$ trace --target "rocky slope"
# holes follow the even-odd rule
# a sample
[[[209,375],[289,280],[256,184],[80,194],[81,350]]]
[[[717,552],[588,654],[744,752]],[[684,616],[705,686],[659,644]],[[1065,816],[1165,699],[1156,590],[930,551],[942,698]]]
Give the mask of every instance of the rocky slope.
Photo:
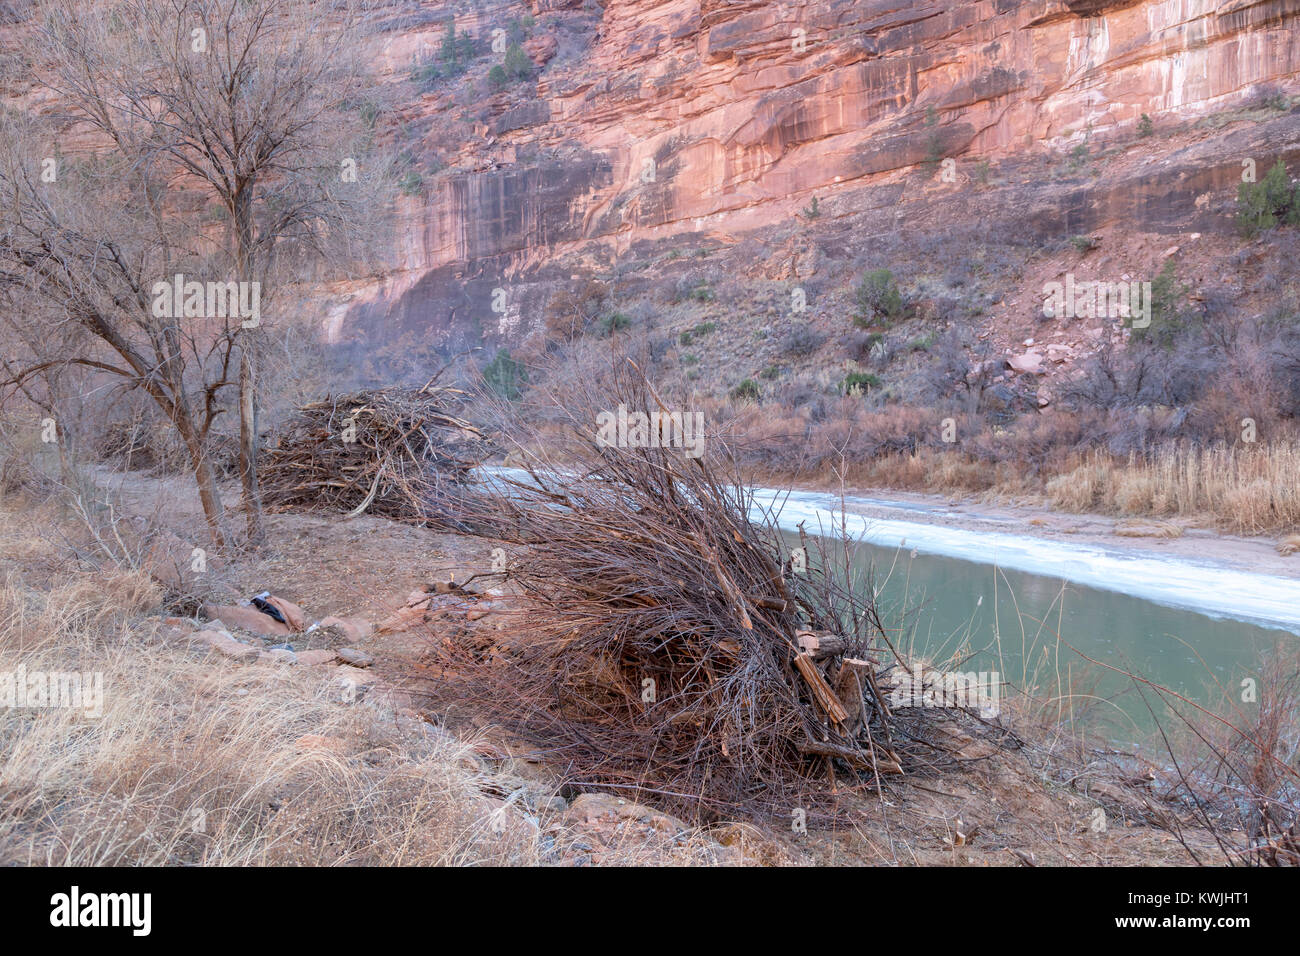
[[[1229,230],[1227,207],[1247,156],[1261,167],[1300,150],[1295,116],[1282,115],[1266,128],[1144,144],[1147,163],[1072,178],[1051,167],[1054,159],[1132,138],[1144,113],[1161,133],[1300,85],[1300,0],[1119,0],[1021,0],[768,3],[671,0],[489,2],[477,3],[395,3],[375,19],[376,62],[395,103],[395,118],[420,180],[417,194],[402,199],[393,270],[379,282],[343,286],[326,326],[333,341],[386,340],[404,334],[445,346],[504,331],[506,341],[537,325],[554,282],[632,256],[649,245],[680,251],[707,239],[728,246],[797,217],[816,196],[828,223],[856,216],[854,231],[1004,221],[1033,236],[1062,236],[1119,226],[1137,233]],[[463,75],[422,85],[410,78],[420,64],[435,61],[450,19],[477,41],[474,61]],[[538,65],[534,77],[496,89],[487,72],[504,58],[505,34],[511,32]],[[976,197],[976,179],[988,180],[987,164],[1018,187]],[[809,224],[807,242],[816,246],[822,223]]]

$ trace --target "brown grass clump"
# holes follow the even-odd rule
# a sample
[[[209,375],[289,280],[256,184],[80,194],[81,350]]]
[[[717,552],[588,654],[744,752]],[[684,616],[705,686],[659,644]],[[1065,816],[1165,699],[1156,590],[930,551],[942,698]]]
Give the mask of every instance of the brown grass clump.
[[[1132,537],[1177,538],[1183,536],[1184,530],[1182,526],[1166,521],[1132,521],[1118,524],[1114,529],[1114,534],[1121,537]]]
[[[1131,455],[1124,461],[1096,451],[1073,469],[1046,481],[1047,496],[1054,506],[1076,512],[1093,510],[1105,513],[1135,515],[1208,517],[1225,530],[1239,533],[1258,534],[1300,526],[1300,444],[1279,442],[1256,447],[1223,445],[1210,447],[1186,444],[1164,446],[1145,455]]]
[[[98,613],[88,613],[81,587],[70,586],[43,593],[11,582],[0,594],[7,615],[0,632],[0,673],[71,672],[102,675],[101,715],[88,717],[86,708],[0,709],[0,865],[381,864],[536,863],[539,858],[535,831],[495,826],[467,747],[447,735],[426,733],[416,720],[401,727],[367,705],[340,705],[319,672],[214,664],[183,644],[158,645],[149,626],[128,623],[137,610],[131,591],[118,588],[101,597]],[[16,640],[20,631],[31,633],[33,619],[44,621],[46,639],[39,644]]]

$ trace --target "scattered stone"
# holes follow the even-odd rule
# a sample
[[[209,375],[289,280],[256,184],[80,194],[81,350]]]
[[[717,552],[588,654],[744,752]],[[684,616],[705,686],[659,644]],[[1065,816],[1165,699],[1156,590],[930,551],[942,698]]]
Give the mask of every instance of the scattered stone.
[[[215,605],[206,603],[201,606],[201,613],[210,621],[219,621],[228,627],[272,637],[286,637],[293,632],[284,624],[254,608],[235,605]]]
[[[569,808],[569,803],[562,796],[556,795],[549,796],[535,796],[533,808],[537,811],[563,812]]]
[[[259,653],[259,660],[265,660],[274,663],[293,665],[297,663],[297,657],[293,651],[281,647]]]
[[[566,823],[589,826],[593,824],[618,820],[629,821],[633,820],[657,831],[668,833],[680,833],[690,829],[687,824],[677,818],[645,806],[605,793],[584,793],[577,796],[565,814]]]
[[[326,649],[309,649],[297,653],[297,660],[300,665],[313,666],[319,666],[333,663],[338,657],[335,651]]]
[[[1010,407],[1015,400],[1016,394],[1008,385],[999,383],[987,388],[982,392],[980,400],[981,408],[996,411],[1002,411]]]
[[[363,641],[370,637],[374,629],[369,621],[359,618],[341,618],[330,615],[318,623],[321,628],[338,628],[350,643],[355,643]]]
[[[1019,373],[1042,374],[1042,354],[1031,350],[1021,355],[1013,356],[1008,359],[1008,363],[1011,369]]]
[[[336,656],[346,664],[359,668],[369,668],[374,662],[374,657],[365,651],[350,647],[345,647],[340,649],[336,652]]]
[[[257,658],[261,652],[255,647],[236,640],[227,630],[205,629],[194,633],[193,638],[198,641],[206,644],[221,655],[237,660],[252,660]]]

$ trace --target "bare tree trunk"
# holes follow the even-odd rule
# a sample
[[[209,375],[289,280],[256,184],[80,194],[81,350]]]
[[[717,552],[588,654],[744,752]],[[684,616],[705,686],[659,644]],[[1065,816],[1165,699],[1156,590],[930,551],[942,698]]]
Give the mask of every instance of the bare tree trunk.
[[[226,542],[223,526],[223,511],[212,465],[187,408],[181,407],[174,410],[173,419],[190,455],[192,467],[205,517],[213,544],[221,548]]]
[[[239,460],[249,544],[259,548],[266,541],[258,476],[257,382],[254,369],[251,338],[258,333],[256,329],[244,328],[241,349],[239,384],[240,450]],[[252,269],[253,221],[252,199],[254,182],[248,181],[237,184],[231,223],[234,231],[236,271],[238,281],[253,281]]]
[[[263,522],[257,466],[258,442],[256,385],[249,348],[246,343],[241,352],[239,384],[240,446],[239,461],[249,541],[252,546],[260,546],[265,543],[265,531]]]
[[[216,199],[227,211],[230,231],[224,244],[235,283],[255,283],[260,304],[262,282],[272,283],[274,252],[280,243],[319,257],[333,248],[351,260],[358,226],[386,202],[390,165],[380,161],[377,175],[343,190],[319,174],[353,153],[365,134],[360,111],[345,108],[364,87],[364,57],[345,23],[355,22],[351,4],[319,4],[304,0],[181,0],[131,3],[131,36],[120,35],[117,6],[49,0],[34,25],[40,60],[59,77],[54,85],[101,140],[121,154],[126,181],[105,184],[88,176],[86,202],[51,206],[33,183],[27,151],[7,149],[12,132],[30,136],[33,150],[58,132],[43,118],[19,123],[7,113],[0,115],[0,225],[0,292],[38,293],[37,301],[76,331],[105,343],[122,362],[83,351],[46,359],[39,316],[32,324],[27,373],[74,364],[118,376],[153,395],[188,446],[213,539],[229,542],[205,441],[229,385],[238,387],[242,497],[251,547],[266,539],[259,479],[260,320],[245,325],[252,315],[181,316],[152,314],[150,279],[188,272],[190,239],[207,245],[207,203]],[[178,51],[176,31],[201,25],[217,48],[202,57]],[[201,405],[187,407],[186,393],[202,396]],[[234,382],[234,349],[239,349],[239,379]],[[259,184],[270,181],[276,188],[259,194]]]

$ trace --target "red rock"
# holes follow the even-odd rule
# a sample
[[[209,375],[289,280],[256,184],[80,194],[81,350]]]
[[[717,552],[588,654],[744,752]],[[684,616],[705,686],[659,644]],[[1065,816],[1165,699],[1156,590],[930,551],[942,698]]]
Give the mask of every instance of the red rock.
[[[297,660],[300,665],[311,666],[319,666],[333,663],[337,659],[337,655],[333,650],[323,649],[311,649],[297,652]]]
[[[270,595],[266,600],[280,612],[290,630],[296,632],[300,632],[306,628],[306,616],[299,606],[285,599],[275,595]]]
[[[545,261],[551,254],[540,234],[633,244],[702,227],[718,238],[789,220],[809,195],[839,193],[850,210],[861,197],[852,194],[922,164],[936,145],[966,173],[979,158],[1027,157],[1070,148],[1083,130],[1128,143],[1144,111],[1160,124],[1239,107],[1266,84],[1294,90],[1300,71],[1300,44],[1286,41],[1300,26],[1295,4],[1257,2],[1185,5],[1145,1],[1073,4],[1052,0],[1040,3],[1000,3],[978,10],[967,4],[806,4],[794,12],[781,4],[745,2],[695,4],[608,4],[573,64],[550,58],[555,38],[539,25],[524,47],[535,62],[549,61],[542,96],[511,112],[508,130],[479,121],[460,155],[469,182],[431,195],[397,231],[396,244],[414,265],[402,286],[423,288],[422,277],[470,269],[501,255]],[[510,190],[493,165],[489,133],[532,143],[559,142],[617,172],[600,182],[586,174],[550,191],[545,204],[529,189]],[[1132,222],[1149,205],[1173,209],[1169,183],[1138,184],[1122,177],[1099,187],[1093,205],[1115,223]],[[1197,167],[1179,189],[1222,196],[1241,171],[1225,159],[1217,172]],[[641,190],[647,168],[658,176],[653,198],[624,218],[604,211]],[[445,315],[457,293],[450,284],[446,294],[412,298],[399,307]],[[399,32],[385,41],[387,62],[405,71],[415,39]],[[525,170],[540,179],[560,179],[564,167],[538,162]],[[569,9],[583,0],[531,0],[536,10]],[[500,229],[500,222],[547,222],[548,229]],[[384,275],[370,289],[377,298],[394,280]],[[342,321],[329,334],[343,339],[350,331]],[[473,95],[468,80],[456,92]],[[1086,63],[1087,83],[1076,77]]]
[[[536,66],[542,67],[554,57],[558,48],[558,42],[555,37],[549,34],[539,34],[530,38],[523,43],[522,48]]]
[[[219,621],[227,627],[268,636],[286,636],[292,633],[289,628],[253,607],[246,607],[235,605],[214,605],[204,603],[201,608],[202,615],[210,621]]]
[[[360,618],[342,618],[331,616],[319,621],[321,627],[337,627],[342,631],[349,642],[360,642],[365,640],[373,633],[374,629],[370,622]]]
[[[254,660],[258,658],[260,652],[259,648],[237,641],[228,632],[211,629],[205,629],[194,633],[193,640],[206,644],[221,655],[237,660]]]

